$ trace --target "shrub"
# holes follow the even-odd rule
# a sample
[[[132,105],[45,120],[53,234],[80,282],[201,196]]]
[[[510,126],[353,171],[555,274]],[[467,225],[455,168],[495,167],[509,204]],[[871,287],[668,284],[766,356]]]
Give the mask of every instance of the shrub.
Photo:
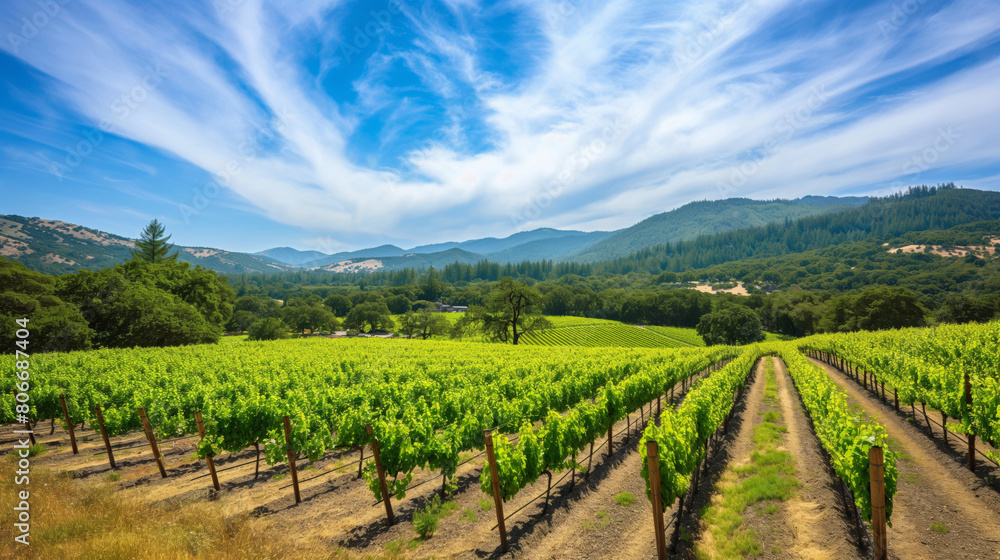
[[[433,513],[427,512],[416,512],[414,519],[414,525],[417,532],[422,538],[428,538],[433,535],[437,528],[438,522],[438,516]]]
[[[274,340],[288,338],[287,328],[281,320],[276,318],[271,317],[257,320],[248,327],[247,334],[247,340],[255,341],[258,340]]]

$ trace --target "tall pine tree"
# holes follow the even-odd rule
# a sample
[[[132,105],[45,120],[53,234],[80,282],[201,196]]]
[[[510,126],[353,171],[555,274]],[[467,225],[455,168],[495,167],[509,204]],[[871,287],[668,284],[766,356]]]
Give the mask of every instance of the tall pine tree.
[[[142,231],[140,239],[136,241],[136,246],[131,253],[133,258],[142,261],[153,263],[158,263],[168,261],[175,261],[177,258],[177,253],[169,254],[174,246],[168,242],[171,236],[164,237],[165,229],[163,225],[155,218]]]

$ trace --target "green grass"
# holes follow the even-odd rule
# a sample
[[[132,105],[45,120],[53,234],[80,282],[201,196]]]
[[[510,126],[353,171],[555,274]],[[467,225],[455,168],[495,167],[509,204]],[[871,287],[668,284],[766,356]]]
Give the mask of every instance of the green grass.
[[[601,510],[595,515],[599,521],[595,522],[588,520],[584,520],[582,524],[585,530],[597,530],[604,529],[613,522],[611,518],[608,515],[606,510]]]
[[[389,542],[385,545],[385,549],[394,556],[402,554],[404,550],[411,551],[419,547],[422,542],[420,539],[414,539],[400,538]]]
[[[460,520],[465,521],[474,522],[478,521],[476,514],[473,510],[467,509],[462,511],[459,517]]]
[[[942,523],[935,522],[931,524],[931,530],[941,534],[946,534],[951,530],[947,526]]]
[[[413,524],[415,529],[420,536],[425,539],[430,538],[436,531],[439,520],[450,515],[461,508],[457,502],[452,501],[442,502],[439,495],[435,495],[427,506],[423,509],[415,512]]]
[[[488,498],[479,498],[479,506],[482,511],[489,511],[493,507],[493,503],[492,499]]]
[[[120,480],[120,474],[115,472],[113,472],[108,474],[104,477],[104,481],[109,482],[116,482]]]
[[[636,502],[636,497],[630,492],[625,491],[615,496],[615,501],[623,507],[628,507],[632,505]]]

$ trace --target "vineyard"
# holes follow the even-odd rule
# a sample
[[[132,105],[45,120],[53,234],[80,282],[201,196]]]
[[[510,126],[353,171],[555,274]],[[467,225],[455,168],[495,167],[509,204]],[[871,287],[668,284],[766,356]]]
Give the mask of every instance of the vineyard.
[[[704,346],[705,344],[703,339],[694,329],[677,327],[653,326],[646,326],[645,328],[656,333],[689,345],[696,346]]]
[[[692,336],[693,331],[689,329],[674,329],[681,334],[668,334],[653,330],[654,327],[642,328],[611,321],[605,321],[588,325],[555,327],[539,332],[530,333],[524,336],[521,343],[526,345],[545,346],[617,347],[648,348],[679,348],[693,346],[705,346],[698,335]]]
[[[794,342],[771,342],[739,348],[695,346],[688,330],[632,327],[606,322],[553,327],[526,345],[363,339],[311,339],[154,349],[110,350],[31,356],[32,386],[15,386],[12,374],[3,380],[3,424],[13,424],[15,405],[28,389],[35,434],[52,453],[42,459],[56,465],[71,461],[78,477],[132,472],[118,489],[160,487],[170,498],[251,493],[267,512],[301,507],[321,517],[339,492],[385,511],[380,518],[343,509],[332,542],[367,554],[409,534],[400,517],[420,524],[434,494],[463,509],[465,523],[492,523],[473,538],[459,526],[443,533],[466,543],[444,548],[443,536],[413,545],[438,557],[500,554],[513,546],[532,557],[561,557],[562,546],[598,546],[616,529],[600,520],[619,495],[645,495],[655,508],[618,509],[614,520],[636,537],[614,557],[651,557],[660,550],[691,558],[713,548],[712,537],[735,543],[755,541],[754,532],[737,528],[747,523],[774,523],[799,537],[766,536],[771,549],[803,550],[822,541],[782,508],[818,507],[829,512],[824,524],[843,545],[834,557],[864,557],[888,539],[888,550],[917,550],[937,558],[916,528],[921,511],[908,489],[922,483],[919,500],[961,498],[968,512],[987,511],[999,502],[997,490],[978,486],[973,473],[939,466],[948,460],[909,431],[917,429],[887,412],[909,407],[914,418],[929,405],[951,432],[979,440],[978,478],[994,476],[999,410],[1000,324],[816,336]],[[757,515],[751,501],[730,515],[706,504],[724,504],[734,485],[754,485],[753,467],[780,455],[759,443],[762,429],[786,438],[780,476],[793,491],[757,496],[772,514]],[[982,528],[1000,527],[994,511],[968,523],[979,532],[953,532],[980,553]],[[585,330],[601,331],[619,347],[587,348]],[[550,537],[532,534],[540,519],[555,525]],[[25,365],[4,357],[0,367],[11,373]],[[950,488],[949,498],[933,496],[937,486]],[[591,533],[577,536],[571,527],[582,524]],[[946,548],[949,537],[943,532],[935,542]]]

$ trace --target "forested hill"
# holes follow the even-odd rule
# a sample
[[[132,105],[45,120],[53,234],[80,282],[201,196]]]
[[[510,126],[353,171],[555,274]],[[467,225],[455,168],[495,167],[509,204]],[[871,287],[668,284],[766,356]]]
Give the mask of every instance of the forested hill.
[[[696,239],[663,244],[638,251],[629,256],[600,263],[597,267],[602,272],[616,274],[635,272],[658,273],[662,271],[680,272],[755,257],[778,256],[871,239],[886,241],[909,232],[946,229],[961,225],[1000,218],[1000,192],[956,188],[950,184],[937,187],[913,187],[907,193],[872,200],[856,208],[715,234],[700,236]]]
[[[579,262],[593,262],[622,257],[655,245],[693,239],[700,236],[751,227],[861,206],[868,201],[868,197],[830,197],[808,196],[800,199],[762,201],[740,198],[712,201],[693,202],[671,211],[654,215],[632,226],[615,232],[604,239],[571,255],[565,259]]]

